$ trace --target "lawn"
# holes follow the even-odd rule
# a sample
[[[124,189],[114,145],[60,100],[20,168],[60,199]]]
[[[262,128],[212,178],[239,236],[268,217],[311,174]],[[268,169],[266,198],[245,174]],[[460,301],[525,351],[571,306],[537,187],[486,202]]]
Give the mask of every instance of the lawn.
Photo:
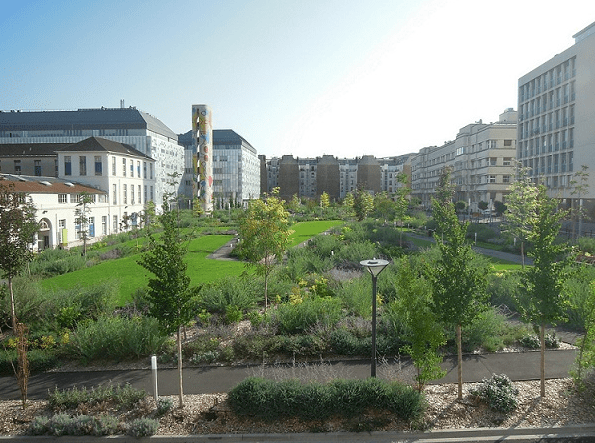
[[[43,280],[41,284],[45,290],[67,289],[79,286],[89,286],[109,280],[117,280],[120,286],[119,293],[119,303],[124,305],[139,288],[146,287],[150,274],[136,262],[140,257],[139,253],[119,259],[105,261],[91,267]],[[185,260],[188,265],[188,274],[191,279],[191,285],[197,285],[210,282],[229,275],[238,275],[246,269],[246,264],[240,261],[230,260],[211,260],[206,257],[232,239],[232,235],[206,235],[190,240]],[[334,226],[343,223],[339,221],[313,221],[297,223],[290,228],[294,231],[290,238],[290,247],[298,244]]]

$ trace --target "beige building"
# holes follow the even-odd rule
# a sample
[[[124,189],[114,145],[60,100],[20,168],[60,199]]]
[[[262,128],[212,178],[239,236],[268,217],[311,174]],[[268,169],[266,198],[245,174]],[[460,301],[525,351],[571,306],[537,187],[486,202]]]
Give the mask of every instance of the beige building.
[[[575,44],[520,78],[518,82],[518,104],[519,114],[517,156],[525,167],[531,168],[531,174],[534,180],[547,186],[552,197],[571,198],[573,189],[570,183],[575,172],[580,171],[582,165],[588,166],[590,191],[595,193],[595,125],[595,86],[593,82],[595,67],[595,22],[573,36]]]
[[[466,201],[472,211],[477,211],[479,202],[484,201],[492,210],[495,201],[503,201],[513,178],[516,148],[517,112],[510,108],[500,115],[498,122],[486,124],[481,121],[467,125],[459,130],[455,140],[445,142],[443,145],[423,148],[411,159],[411,182],[412,196],[420,199],[425,208],[429,208],[435,194],[441,172],[446,167],[452,168],[452,179],[455,186],[455,201]]]

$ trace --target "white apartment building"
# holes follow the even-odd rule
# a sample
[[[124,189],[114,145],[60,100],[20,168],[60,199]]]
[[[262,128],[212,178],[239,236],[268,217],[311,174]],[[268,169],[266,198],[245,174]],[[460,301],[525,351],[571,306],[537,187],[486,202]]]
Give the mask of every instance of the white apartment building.
[[[573,36],[575,44],[518,79],[518,105],[519,113],[517,157],[524,167],[528,167],[534,180],[547,186],[550,196],[564,198],[577,198],[571,194],[573,189],[570,183],[575,172],[580,171],[583,164],[588,167],[590,189],[592,194],[595,189],[595,117],[595,83],[593,82],[595,69],[595,22]]]
[[[478,203],[482,201],[487,203],[491,210],[495,201],[504,201],[510,184],[514,177],[516,146],[517,112],[510,108],[500,115],[498,122],[486,124],[481,121],[462,127],[454,140],[449,141],[440,146],[422,148],[418,154],[411,158],[411,180],[412,196],[420,199],[424,207],[429,208],[431,204],[431,199],[435,194],[441,172],[446,167],[451,167],[453,172],[451,177],[455,186],[455,201],[466,201],[472,211],[478,211]]]
[[[75,111],[0,111],[0,145],[15,144],[15,152],[20,152],[18,145],[47,143],[64,145],[76,143],[91,137],[99,137],[129,145],[141,153],[155,160],[154,200],[160,208],[164,193],[171,192],[172,175],[179,175],[178,182],[184,171],[184,149],[178,145],[177,135],[158,119],[133,107],[124,108],[123,103],[121,108],[80,109]],[[173,192],[179,193],[179,186]],[[55,175],[47,173],[43,175]]]

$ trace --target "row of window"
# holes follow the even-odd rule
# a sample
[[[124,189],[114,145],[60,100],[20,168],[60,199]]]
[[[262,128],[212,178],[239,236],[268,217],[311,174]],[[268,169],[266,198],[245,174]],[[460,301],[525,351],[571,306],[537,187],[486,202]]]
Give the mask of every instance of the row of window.
[[[153,186],[144,185],[142,188],[141,185],[136,185],[136,192],[134,183],[129,185],[123,183],[122,188],[122,204],[126,205],[130,203],[132,205],[137,204],[145,204],[149,201],[154,201],[154,193]],[[117,184],[113,184],[112,193],[112,205],[118,205],[118,189]]]
[[[562,82],[576,76],[576,71],[575,67],[576,59],[574,56],[551,69],[519,87],[519,102],[523,102],[530,99],[539,94],[562,83]]]
[[[141,162],[137,160],[135,169],[135,161],[131,159],[122,158],[122,176],[126,178],[127,174],[131,177],[135,177],[135,171],[137,178],[141,178]],[[78,157],[79,169],[79,176],[87,176],[87,156],[82,155]],[[142,179],[153,179],[153,164],[149,162],[148,164],[149,168],[147,178],[147,161],[142,161]],[[94,156],[94,175],[99,176],[103,176],[103,166],[101,156]],[[72,156],[64,156],[64,176],[72,176]],[[114,155],[112,158],[112,176],[117,176],[117,159]]]
[[[545,114],[529,121],[525,123],[519,123],[518,128],[518,138],[521,140],[537,135],[559,129],[570,125],[574,125],[575,119],[574,105]]]

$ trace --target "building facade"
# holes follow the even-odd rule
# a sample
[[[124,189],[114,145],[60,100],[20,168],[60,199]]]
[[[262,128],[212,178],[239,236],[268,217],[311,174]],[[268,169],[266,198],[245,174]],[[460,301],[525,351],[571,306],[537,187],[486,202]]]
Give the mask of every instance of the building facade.
[[[436,191],[441,173],[448,166],[452,171],[451,179],[455,187],[455,200],[465,202],[472,211],[477,211],[479,202],[485,202],[491,210],[495,201],[504,201],[515,172],[516,139],[517,125],[517,112],[510,108],[501,114],[498,122],[486,124],[480,121],[468,125],[460,129],[455,140],[445,142],[443,145],[423,148],[411,159],[411,182],[412,196],[420,199],[423,206],[429,208]]]
[[[592,123],[595,119],[595,85],[592,80],[595,69],[595,22],[572,37],[576,40],[574,45],[531,71],[518,80],[518,103],[519,115],[517,157],[524,167],[530,168],[530,173],[535,181],[546,185],[550,196],[566,199],[576,198],[572,184],[573,174],[585,166],[590,174],[588,183],[591,189],[595,189],[595,127]]]
[[[81,109],[74,111],[0,111],[0,145],[10,144],[15,145],[15,152],[19,152],[18,145],[43,143],[72,144],[91,137],[99,137],[129,145],[141,153],[155,160],[155,174],[154,199],[160,207],[165,192],[179,192],[180,183],[172,187],[173,178],[177,175],[181,177],[184,171],[184,149],[178,144],[177,135],[158,119],[133,107],[120,108]]]

